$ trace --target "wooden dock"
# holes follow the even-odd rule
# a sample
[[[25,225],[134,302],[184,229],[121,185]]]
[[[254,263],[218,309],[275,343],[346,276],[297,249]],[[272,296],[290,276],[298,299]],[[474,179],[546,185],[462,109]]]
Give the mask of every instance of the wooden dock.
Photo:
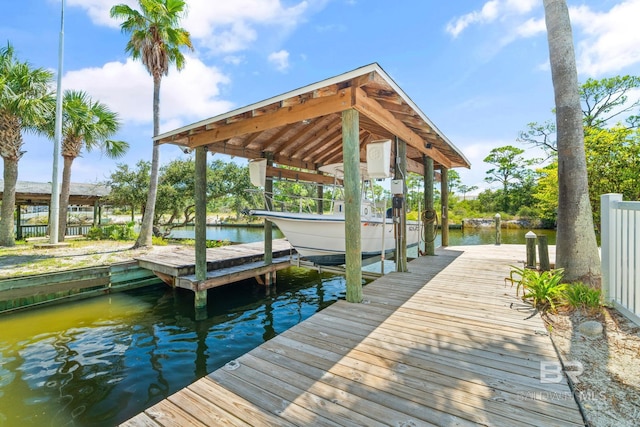
[[[264,242],[258,242],[210,248],[206,250],[207,274],[205,281],[198,281],[195,277],[195,249],[191,248],[184,249],[179,252],[161,253],[153,253],[137,258],[139,266],[152,271],[170,286],[183,288],[195,291],[200,291],[253,277],[271,273],[290,266],[289,261],[293,250],[290,244],[284,239],[273,240],[273,260],[271,265],[265,265],[263,261],[264,255]]]
[[[420,426],[424,425],[559,426],[585,425],[565,378],[544,384],[541,380],[541,362],[557,364],[558,358],[540,316],[529,317],[531,312],[515,295],[515,289],[504,283],[512,265],[521,265],[525,257],[524,245],[472,246],[439,250],[437,256],[419,258],[409,263],[409,273],[391,273],[366,286],[361,305],[340,301],[125,422],[124,426],[311,425]]]

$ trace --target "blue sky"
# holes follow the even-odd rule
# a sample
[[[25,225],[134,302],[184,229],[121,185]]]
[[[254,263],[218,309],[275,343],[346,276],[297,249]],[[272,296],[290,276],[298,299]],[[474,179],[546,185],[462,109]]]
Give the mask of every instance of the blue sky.
[[[430,0],[187,0],[189,14],[181,23],[191,34],[195,50],[187,54],[186,68],[180,73],[173,68],[163,82],[161,97],[161,133],[319,81],[376,61],[473,164],[470,170],[458,169],[466,185],[488,186],[483,180],[488,166],[482,161],[492,148],[507,145],[521,146],[515,139],[529,122],[552,120],[553,97],[542,0],[474,0],[445,2]],[[116,138],[130,142],[131,148],[126,157],[114,161],[95,151],[75,160],[72,175],[72,182],[104,182],[119,162],[135,165],[140,159],[150,160],[152,127],[152,80],[140,63],[131,61],[123,51],[128,38],[119,31],[119,23],[109,18],[109,10],[115,3],[137,4],[133,1],[101,0],[66,0],[63,89],[83,90],[118,113],[123,124]],[[640,0],[569,0],[580,81],[626,74],[640,75],[640,31],[636,28],[640,13]],[[20,58],[36,66],[57,71],[61,0],[25,0],[5,2],[0,20],[0,43],[11,42]],[[19,164],[19,180],[51,182],[53,144],[47,140],[25,134],[25,154]],[[162,145],[161,163],[185,156],[176,146]]]

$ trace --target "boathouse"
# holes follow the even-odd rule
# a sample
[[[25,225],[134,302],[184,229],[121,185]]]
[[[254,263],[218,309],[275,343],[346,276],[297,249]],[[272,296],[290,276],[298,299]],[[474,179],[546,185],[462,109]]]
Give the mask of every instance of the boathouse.
[[[206,281],[206,219],[204,191],[207,153],[220,153],[248,159],[266,158],[268,162],[267,176],[302,180],[320,183],[331,183],[318,170],[321,166],[338,162],[344,163],[345,210],[346,232],[346,273],[348,301],[359,302],[362,298],[362,279],[360,249],[360,161],[366,157],[366,146],[373,141],[392,140],[389,163],[396,179],[403,179],[408,171],[422,175],[425,180],[425,208],[433,210],[433,187],[435,172],[440,172],[443,191],[441,219],[444,246],[448,245],[447,192],[447,170],[458,167],[471,167],[463,154],[431,121],[378,64],[374,63],[348,72],[157,136],[155,143],[179,145],[187,150],[195,150],[196,164],[196,279]],[[398,242],[396,246],[396,264],[399,271],[406,271],[406,242]],[[265,264],[271,263],[271,224],[265,221]],[[206,292],[196,292],[196,306],[206,305]],[[272,183],[268,178],[264,189],[270,192]],[[435,253],[432,244],[426,251],[429,256]],[[404,198],[405,186],[396,197]],[[400,227],[404,226],[404,215],[400,215]]]
[[[50,182],[48,183],[25,181],[17,181],[15,198],[17,221],[17,239],[23,239],[23,231],[21,214],[23,206],[49,206],[51,201],[51,195],[52,187]],[[101,209],[103,201],[110,193],[110,188],[104,184],[78,183],[70,183],[69,206],[85,206],[93,208],[93,213],[94,225],[98,224],[101,213]],[[3,195],[4,182],[0,178],[0,199]]]

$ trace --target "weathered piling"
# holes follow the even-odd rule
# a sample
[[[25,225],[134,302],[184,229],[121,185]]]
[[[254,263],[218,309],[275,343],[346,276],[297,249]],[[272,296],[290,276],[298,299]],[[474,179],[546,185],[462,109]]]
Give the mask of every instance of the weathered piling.
[[[538,246],[540,269],[542,271],[550,271],[550,265],[548,247],[548,240],[546,235],[538,235],[537,238],[538,242]]]
[[[535,269],[537,268],[536,257],[536,236],[535,232],[530,231],[525,235],[526,243],[526,268]]]

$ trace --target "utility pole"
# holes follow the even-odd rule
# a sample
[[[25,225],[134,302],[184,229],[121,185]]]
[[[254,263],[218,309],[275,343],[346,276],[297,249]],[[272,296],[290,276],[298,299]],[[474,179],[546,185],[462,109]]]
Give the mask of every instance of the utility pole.
[[[65,0],[61,0],[61,26],[59,40],[57,88],[54,147],[53,154],[53,162],[52,185],[51,193],[49,229],[51,244],[58,244],[59,238],[58,234],[59,222],[59,201],[60,197],[59,178],[59,169],[58,165],[59,161],[62,135],[62,102],[63,98],[62,87],[63,59],[64,43],[64,16]]]

